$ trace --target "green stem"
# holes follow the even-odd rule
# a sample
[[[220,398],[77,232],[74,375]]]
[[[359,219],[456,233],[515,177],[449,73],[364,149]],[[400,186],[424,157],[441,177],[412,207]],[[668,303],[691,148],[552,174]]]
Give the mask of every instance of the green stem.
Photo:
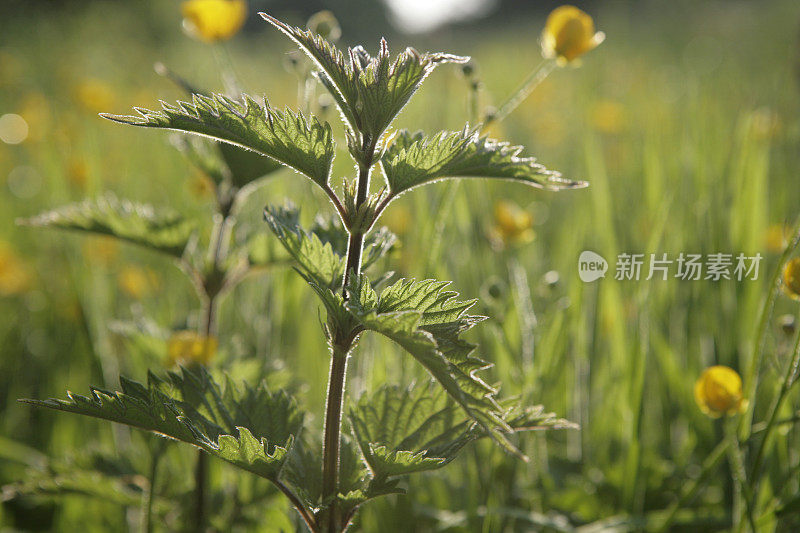
[[[327,526],[323,524],[329,533],[335,533],[342,530],[341,525],[343,521],[337,503],[338,492],[341,432],[341,417],[345,388],[345,382],[348,356],[354,340],[348,337],[349,332],[336,332],[336,338],[332,344],[330,370],[326,401],[326,411],[324,423],[322,489],[322,500],[329,503],[329,507],[325,514],[327,518]],[[348,299],[347,289],[351,276],[360,276],[364,234],[364,228],[351,228],[349,238],[344,278],[342,284],[343,298]],[[376,144],[365,138],[363,142],[364,162],[359,167],[355,206],[357,211],[367,200],[370,178],[370,172]]]
[[[157,450],[153,452],[151,460],[151,466],[148,479],[148,486],[145,495],[143,510],[144,514],[142,527],[143,533],[151,533],[153,520],[153,504],[155,493],[157,475],[160,459],[164,448],[160,445]]]
[[[344,277],[342,291],[344,298],[347,299],[347,286],[350,284],[351,276],[355,274],[357,276],[360,271],[362,258],[364,235],[362,231],[353,231],[349,236],[347,257]]]
[[[501,105],[493,115],[486,117],[482,129],[483,132],[492,124],[496,122],[500,122],[516,109],[533,91],[552,71],[556,65],[555,59],[546,59],[535,68],[522,83],[520,87]]]
[[[772,275],[768,286],[769,291],[761,311],[756,338],[744,379],[746,386],[744,397],[750,400],[750,407],[742,416],[739,426],[739,436],[742,441],[747,440],[752,432],[751,424],[756,400],[756,394],[760,376],[760,364],[763,357],[763,352],[769,321],[775,302],[780,291],[780,279],[784,264],[800,243],[800,220],[795,224],[792,242],[784,250]]]
[[[328,519],[327,530],[331,533],[337,532],[340,520],[338,507],[336,501],[338,490],[339,472],[341,416],[344,393],[348,352],[334,346],[332,350],[330,373],[326,403],[323,451],[323,501],[330,501],[330,506],[327,513]]]
[[[700,475],[692,482],[684,488],[679,497],[668,509],[665,517],[661,525],[656,531],[660,533],[669,529],[678,512],[684,505],[695,497],[704,484],[707,479],[718,466],[725,457],[730,443],[727,439],[723,439],[712,451],[706,458],[703,463]]]
[[[278,488],[290,501],[293,506],[298,511],[310,532],[315,533],[318,531],[316,525],[313,515],[309,511],[294,493],[285,485],[279,481],[274,482]]]
[[[735,505],[733,506],[734,512],[739,511],[733,518],[732,528],[740,532],[744,530],[744,518],[745,516],[753,532],[757,532],[753,509],[753,496],[749,486],[747,480],[743,456],[736,430],[735,423],[731,418],[724,422],[725,439],[729,442],[728,451],[728,457],[734,482],[735,492]]]
[[[773,432],[777,426],[778,416],[783,403],[787,396],[789,391],[796,380],[800,369],[800,332],[796,337],[793,349],[793,355],[782,382],[781,387],[770,408],[766,426],[763,437],[758,448],[752,465],[750,477],[754,488],[753,492],[757,492],[757,488],[765,456],[765,452]]]
[[[355,228],[350,230],[345,270],[342,289],[343,295],[346,300],[347,296],[346,289],[349,284],[351,275],[360,273],[363,248],[364,230],[361,228]],[[363,147],[365,158],[365,164],[360,165],[357,186],[355,207],[357,211],[367,200],[369,188],[371,167],[375,149],[375,143],[364,138]]]
[[[204,531],[207,519],[206,510],[206,496],[208,480],[208,455],[202,450],[198,450],[195,471],[194,515],[193,515],[195,531],[200,532]],[[218,215],[209,248],[212,276],[217,276],[219,265],[227,251],[226,242],[231,217]],[[206,341],[216,330],[216,319],[218,308],[218,298],[219,292],[217,288],[209,290],[208,279],[203,281],[204,315],[202,326],[202,333]]]
[[[194,531],[200,533],[205,531],[205,525],[207,520],[206,513],[206,493],[208,462],[208,457],[204,451],[200,450],[198,453],[195,470],[195,487],[194,514],[193,518],[194,522]]]

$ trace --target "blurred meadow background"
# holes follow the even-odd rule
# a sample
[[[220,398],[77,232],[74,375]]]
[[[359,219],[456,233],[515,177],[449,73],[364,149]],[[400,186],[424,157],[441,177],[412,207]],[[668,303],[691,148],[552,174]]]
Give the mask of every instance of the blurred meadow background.
[[[591,183],[588,189],[553,194],[516,185],[473,180],[441,183],[394,203],[381,220],[400,236],[400,245],[385,262],[400,277],[448,279],[463,296],[480,298],[476,311],[492,318],[470,334],[506,391],[580,424],[581,430],[524,435],[520,444],[533,460],[525,465],[486,441],[472,447],[449,468],[409,481],[410,496],[393,496],[365,506],[358,525],[365,531],[654,531],[684,490],[700,479],[695,493],[681,501],[670,530],[713,531],[730,529],[735,484],[727,457],[709,472],[702,467],[724,437],[723,421],[709,418],[695,405],[693,386],[704,367],[727,364],[744,375],[746,392],[761,310],[791,225],[800,212],[800,89],[800,6],[795,0],[578,2],[608,38],[576,68],[556,69],[509,118],[492,128],[491,135],[522,145],[548,167]],[[184,98],[181,91],[153,70],[160,61],[199,87],[221,91],[218,62],[229,57],[246,93],[297,109],[305,89],[291,58],[291,44],[254,15],[262,10],[300,26],[318,9],[331,9],[342,24],[342,44],[363,44],[371,52],[385,34],[394,53],[407,46],[471,56],[477,68],[472,81],[456,66],[438,68],[394,125],[417,130],[460,129],[471,112],[471,83],[478,79],[480,109],[501,102],[541,60],[539,37],[552,2],[439,2],[251,1],[245,29],[227,43],[208,46],[181,31],[180,3],[172,0],[67,2],[11,1],[0,7],[0,412],[0,531],[124,531],[137,528],[149,448],[160,446],[158,438],[85,418],[33,409],[16,399],[57,397],[95,385],[116,389],[119,372],[138,380],[173,365],[156,332],[192,328],[200,309],[194,290],[173,263],[155,254],[100,238],[18,226],[15,219],[106,192],[191,215],[208,234],[212,209],[209,182],[170,145],[170,135],[117,126],[96,116]],[[328,361],[317,299],[293,269],[280,262],[251,276],[221,303],[219,352],[210,366],[233,377],[291,388],[321,425]],[[614,281],[613,260],[620,253],[762,253],[758,281]],[[768,446],[759,531],[793,531],[800,526],[796,496],[800,490],[800,433],[794,422],[800,403],[796,388],[782,407],[780,437]],[[215,529],[247,531],[294,531],[294,518],[285,501],[265,484],[213,461]],[[279,248],[260,215],[265,204],[299,203],[305,222],[332,210],[327,200],[296,174],[283,169],[260,183],[242,210],[240,231],[261,235],[268,253]],[[795,332],[797,302],[779,294],[767,325],[760,383],[746,415],[762,422],[781,382]],[[425,373],[390,342],[368,336],[349,368],[349,398],[386,382],[405,383]],[[173,444],[156,492],[167,531],[172,528],[170,509],[189,496],[193,450]],[[578,255],[593,249],[612,263],[607,278],[588,285],[578,279]],[[339,121],[320,87],[311,87],[310,106],[328,122]],[[335,178],[353,174],[339,125]],[[441,20],[419,9],[443,4]],[[516,212],[510,230],[501,215]],[[741,445],[751,457],[757,439]]]

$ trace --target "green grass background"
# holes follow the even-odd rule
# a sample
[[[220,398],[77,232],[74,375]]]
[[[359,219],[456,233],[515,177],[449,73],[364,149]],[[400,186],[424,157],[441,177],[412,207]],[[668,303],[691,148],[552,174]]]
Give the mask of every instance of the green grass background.
[[[409,481],[409,496],[393,497],[366,506],[359,522],[366,531],[429,531],[648,530],[698,472],[705,458],[723,437],[722,422],[706,418],[693,402],[692,385],[705,366],[723,363],[743,372],[749,362],[759,313],[778,254],[766,244],[767,228],[798,216],[800,153],[798,72],[800,9],[794,0],[767,2],[685,2],[601,3],[592,13],[608,39],[577,68],[557,69],[494,134],[525,146],[547,166],[592,184],[588,189],[554,194],[510,184],[438,184],[406,196],[386,214],[393,219],[410,212],[411,225],[385,266],[399,276],[448,278],[462,295],[481,298],[477,311],[493,317],[470,334],[505,391],[581,424],[581,430],[523,436],[521,444],[534,460],[525,465],[485,442],[471,448],[449,468]],[[23,397],[45,398],[100,385],[114,388],[119,371],[141,380],[147,368],[164,368],[163,356],[120,341],[108,328],[115,321],[147,318],[165,328],[180,328],[197,315],[198,302],[179,270],[157,255],[126,246],[107,264],[88,252],[85,237],[17,227],[15,219],[110,189],[122,197],[173,208],[206,222],[212,210],[209,199],[193,193],[198,176],[163,134],[115,125],[97,118],[97,111],[120,112],[183,96],[151,69],[160,60],[201,86],[220,90],[213,49],[183,36],[176,2],[148,2],[146,6],[103,2],[73,13],[64,9],[32,19],[9,16],[0,36],[0,113],[20,113],[30,124],[30,138],[16,146],[0,144],[0,236],[32,273],[26,292],[0,298],[0,485],[31,478],[31,464],[43,464],[35,449],[54,459],[72,480],[77,465],[128,472],[133,494],[155,439],[90,420],[35,410],[14,400]],[[249,279],[224,301],[220,321],[222,351],[215,364],[240,379],[268,378],[293,388],[312,415],[307,424],[321,425],[328,360],[315,295],[291,269],[277,268]],[[483,83],[482,103],[498,103],[541,60],[537,41],[544,20],[534,18],[413,39],[402,35],[389,44],[472,55]],[[66,493],[55,498],[27,496],[10,499],[0,507],[0,530],[115,531],[136,526],[138,509],[134,497],[127,512],[113,499]],[[759,281],[613,281],[613,261],[618,253],[738,253],[763,254]],[[297,107],[297,78],[282,66],[290,44],[266,26],[235,39],[226,46],[248,93],[268,96],[273,104]],[[396,126],[431,131],[464,127],[468,86],[456,67],[439,69],[398,119]],[[413,361],[390,344],[368,336],[361,343],[348,374],[351,398],[386,382],[404,383],[424,377]],[[302,207],[305,221],[331,206],[299,176],[284,170],[264,183],[246,204],[241,224],[266,234],[260,215],[263,205],[291,199]],[[732,481],[725,462],[680,513],[675,530],[722,530],[729,527]],[[213,477],[217,486],[238,486],[241,498],[262,498],[249,513],[261,525],[241,526],[242,530],[292,531],[294,519],[283,501],[258,482],[215,463]],[[783,501],[799,493],[800,440],[796,426],[788,424],[770,448],[763,502]],[[512,199],[533,214],[537,237],[532,243],[497,251],[488,238],[495,199]],[[788,358],[791,338],[771,319],[758,395],[750,400],[755,421],[763,420]],[[193,450],[173,445],[159,485],[167,514],[189,494]],[[577,258],[583,249],[595,250],[612,262],[607,279],[584,285],[577,277]],[[153,270],[159,283],[136,300],[119,288],[119,274],[129,266]],[[109,88],[108,109],[94,109],[78,96],[87,83]],[[778,521],[768,513],[759,524],[767,531],[798,528],[797,514]],[[773,315],[796,314],[798,304],[781,295]],[[353,174],[346,151],[340,149],[334,176]],[[226,500],[220,495],[215,527],[225,530]],[[795,389],[781,416],[791,416],[799,402]],[[112,466],[95,458],[101,453],[116,458]]]

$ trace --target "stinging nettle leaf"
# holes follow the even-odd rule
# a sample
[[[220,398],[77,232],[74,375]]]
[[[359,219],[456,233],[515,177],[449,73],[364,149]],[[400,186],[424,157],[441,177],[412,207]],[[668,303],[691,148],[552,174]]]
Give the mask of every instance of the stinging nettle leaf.
[[[299,212],[295,207],[290,205],[285,207],[266,206],[264,216],[270,228],[297,263],[301,273],[322,288],[331,288],[340,283],[344,272],[344,259],[335,252],[331,242],[323,243],[316,234],[307,232],[300,227],[298,222]]]
[[[460,334],[486,318],[464,314],[476,301],[460,301],[456,299],[457,293],[443,289],[450,283],[432,280],[419,281],[402,279],[386,289],[379,296],[358,294],[370,290],[368,281],[362,275],[359,287],[351,289],[350,293],[360,295],[349,300],[347,306],[365,329],[377,332],[396,342],[422,364],[469,416],[508,450],[519,453],[503,434],[512,430],[504,419],[504,411],[495,399],[497,391],[478,376],[476,372],[489,368],[490,364],[471,355],[476,347],[460,338]]]
[[[263,18],[286,35],[305,52],[321,71],[319,77],[324,86],[332,93],[345,121],[353,131],[362,133],[368,142],[376,143],[381,135],[418,89],[428,75],[441,63],[465,63],[470,58],[442,53],[420,53],[409,47],[392,60],[385,39],[381,40],[379,54],[373,58],[361,47],[349,48],[345,54],[331,43],[312,32],[288,25],[264,13],[259,13]]]
[[[178,257],[182,256],[195,228],[194,223],[173,212],[156,212],[152,206],[117,199],[113,194],[108,193],[94,200],[86,200],[59,208],[18,222],[24,225],[39,227],[50,227],[112,236],[138,245]]]
[[[162,104],[162,111],[153,111],[141,108],[134,108],[138,115],[123,115],[101,114],[105,118],[118,122],[137,126],[168,129],[201,135],[259,153],[304,174],[324,188],[328,186],[335,150],[330,125],[314,119],[309,120],[301,114],[287,109],[282,111],[270,107],[266,101],[260,103],[245,94],[241,102],[217,94],[210,96],[194,95],[191,103],[178,101],[176,105]]]
[[[488,433],[471,419],[466,417],[456,403],[440,388],[430,384],[413,384],[405,389],[395,385],[384,385],[372,394],[364,394],[349,412],[348,416],[353,432],[366,461],[375,478],[381,479],[441,468],[451,462],[466,445],[475,440],[486,437]],[[513,406],[506,413],[506,420],[511,430],[515,432],[534,430],[576,428],[575,424],[559,419],[539,406],[524,408]]]
[[[318,217],[308,232],[299,226],[299,211],[293,204],[282,207],[267,206],[264,213],[265,219],[284,247],[295,260],[304,276],[310,278],[320,287],[332,289],[340,286],[343,277],[347,247],[348,235],[338,219],[327,220]],[[386,228],[382,227],[369,233],[365,238],[362,268],[367,269],[388,253],[396,242],[397,237]]]
[[[240,391],[229,382],[223,392],[204,368],[194,371],[183,369],[180,374],[171,372],[165,381],[149,373],[147,386],[121,377],[121,391],[115,392],[92,388],[89,397],[67,392],[68,400],[21,400],[34,405],[99,418],[149,431],[196,446],[243,469],[275,482],[279,475],[294,437],[300,430],[302,416],[294,402],[283,393],[271,394],[262,387]],[[251,428],[242,427],[244,423],[249,423]]]
[[[367,463],[375,478],[385,478],[441,468],[450,462],[461,448],[478,434],[472,430],[474,424],[466,418],[455,402],[448,398],[441,387],[413,385],[404,389],[394,385],[385,385],[374,393],[362,396],[348,416],[354,434]]]
[[[566,180],[557,172],[548,170],[533,158],[521,156],[522,147],[480,136],[479,132],[466,129],[459,132],[441,132],[431,137],[425,136],[422,132],[412,133],[402,130],[380,160],[391,194],[395,196],[412,188],[441,179],[454,178],[489,178],[519,181],[535,187],[551,190],[587,187],[587,182]]]
[[[183,152],[191,162],[218,184],[224,179],[229,179],[235,187],[240,188],[257,179],[272,173],[283,166],[272,159],[228,143],[219,143],[195,138],[189,139],[180,134],[175,143],[176,148]],[[212,95],[209,91],[201,90],[162,63],[157,63],[154,67],[158,74],[170,80],[190,97],[196,93],[207,97]]]
[[[323,244],[330,243],[335,253],[344,258],[347,252],[349,234],[342,225],[340,217],[327,217],[317,216],[309,231],[318,237]],[[362,261],[362,270],[367,270],[379,260],[388,254],[397,242],[397,236],[385,227],[378,227],[369,232],[364,238]]]

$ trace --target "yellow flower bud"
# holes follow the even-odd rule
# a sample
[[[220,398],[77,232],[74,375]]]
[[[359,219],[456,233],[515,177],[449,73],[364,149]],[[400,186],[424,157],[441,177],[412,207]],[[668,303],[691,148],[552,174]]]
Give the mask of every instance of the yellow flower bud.
[[[181,8],[184,19],[183,24],[185,29],[192,37],[205,42],[213,42],[229,39],[239,31],[245,22],[247,13],[247,4],[245,0],[187,0],[182,3]]]
[[[794,299],[800,299],[800,258],[794,258],[786,263],[783,272],[783,285],[786,293]]]
[[[604,40],[605,36],[604,32],[595,32],[593,19],[587,14],[574,6],[564,5],[553,10],[548,17],[542,37],[542,49],[544,58],[556,58],[560,64],[568,64],[597,46]]]
[[[178,331],[173,334],[168,341],[167,346],[168,357],[171,364],[182,364],[195,363],[208,365],[216,353],[218,346],[217,338],[212,336],[208,337],[203,336],[193,331]]]
[[[494,222],[493,233],[502,240],[503,244],[527,243],[533,240],[535,234],[532,228],[533,224],[533,219],[532,215],[511,201],[502,200],[495,202],[494,209]]]
[[[694,392],[696,402],[702,411],[709,416],[715,418],[725,415],[729,415],[744,412],[748,403],[743,397],[742,380],[738,373],[729,367],[717,365],[707,368],[696,382]]]

